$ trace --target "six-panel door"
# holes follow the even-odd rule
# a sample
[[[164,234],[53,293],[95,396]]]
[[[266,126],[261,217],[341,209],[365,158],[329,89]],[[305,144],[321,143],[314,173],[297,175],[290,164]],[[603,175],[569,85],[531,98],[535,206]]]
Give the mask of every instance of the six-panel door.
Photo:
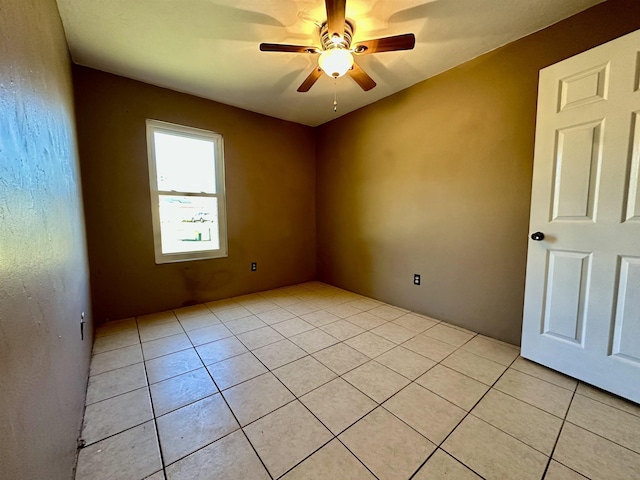
[[[545,240],[529,242],[522,342],[522,356],[640,403],[640,30],[544,69],[540,73],[530,232],[544,232]]]

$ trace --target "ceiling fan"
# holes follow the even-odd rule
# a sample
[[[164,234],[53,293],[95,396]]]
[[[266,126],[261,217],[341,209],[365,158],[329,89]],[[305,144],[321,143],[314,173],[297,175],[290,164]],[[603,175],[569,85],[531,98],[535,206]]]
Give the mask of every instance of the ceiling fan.
[[[371,90],[377,83],[361,68],[355,62],[353,56],[392,51],[413,49],[415,44],[415,35],[411,33],[368,40],[351,44],[354,28],[353,24],[345,18],[346,6],[346,0],[325,0],[327,15],[327,21],[320,26],[320,36],[322,47],[264,43],[260,43],[260,50],[267,52],[283,52],[319,55],[318,64],[298,88],[297,92],[307,92],[321,76],[323,72],[334,79],[347,74],[365,91]]]

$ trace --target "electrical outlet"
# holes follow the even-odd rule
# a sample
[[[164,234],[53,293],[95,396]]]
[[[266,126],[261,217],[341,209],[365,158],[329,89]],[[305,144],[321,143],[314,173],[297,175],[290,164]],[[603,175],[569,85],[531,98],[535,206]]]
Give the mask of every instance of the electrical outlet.
[[[251,271],[257,271],[257,262],[252,262],[251,265]]]
[[[80,328],[81,332],[81,339],[83,342],[84,338],[84,332],[85,316],[85,312],[81,312]]]
[[[413,281],[414,285],[420,285],[421,283],[421,278],[420,274],[414,274],[414,278]]]

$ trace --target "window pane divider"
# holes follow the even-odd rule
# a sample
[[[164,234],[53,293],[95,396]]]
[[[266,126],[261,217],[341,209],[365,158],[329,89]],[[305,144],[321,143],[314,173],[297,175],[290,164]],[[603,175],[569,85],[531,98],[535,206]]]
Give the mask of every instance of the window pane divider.
[[[198,193],[189,192],[173,191],[165,191],[158,190],[154,191],[159,195],[176,195],[183,196],[206,197],[219,197],[219,194],[215,193],[206,193],[202,192]]]

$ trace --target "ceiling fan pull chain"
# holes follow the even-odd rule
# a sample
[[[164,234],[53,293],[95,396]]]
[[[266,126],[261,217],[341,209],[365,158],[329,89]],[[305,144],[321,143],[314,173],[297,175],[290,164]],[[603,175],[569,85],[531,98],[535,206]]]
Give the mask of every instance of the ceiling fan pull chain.
[[[337,112],[337,78],[334,78],[334,103],[333,101],[334,112]]]

